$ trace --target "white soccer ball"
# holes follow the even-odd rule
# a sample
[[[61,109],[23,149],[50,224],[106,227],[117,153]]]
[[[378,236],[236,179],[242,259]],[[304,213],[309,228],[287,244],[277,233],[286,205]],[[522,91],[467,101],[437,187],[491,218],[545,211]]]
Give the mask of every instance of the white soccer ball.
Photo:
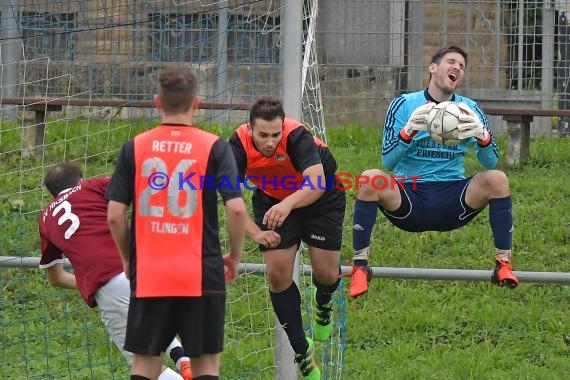
[[[437,142],[444,145],[452,146],[457,145],[460,141],[458,138],[458,132],[459,116],[462,112],[462,111],[455,102],[446,101],[438,104],[432,109],[428,115],[427,122],[427,130],[431,137]]]

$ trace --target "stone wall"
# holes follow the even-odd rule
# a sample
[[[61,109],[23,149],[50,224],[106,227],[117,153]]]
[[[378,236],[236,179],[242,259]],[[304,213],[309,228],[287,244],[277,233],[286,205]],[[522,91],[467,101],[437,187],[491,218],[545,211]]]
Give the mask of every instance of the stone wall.
[[[409,76],[413,68],[421,66],[424,87],[428,81],[427,66],[433,53],[441,46],[455,44],[466,49],[470,53],[466,80],[459,92],[495,106],[508,106],[510,99],[526,100],[540,108],[535,101],[537,94],[533,92],[518,93],[506,91],[506,69],[508,62],[505,38],[500,31],[502,3],[473,0],[467,8],[466,3],[427,1],[423,3],[423,41],[422,62],[411,62],[412,52],[403,50],[405,38],[411,38],[395,31],[399,27],[389,21],[391,16],[397,18],[400,3],[387,1],[377,6],[374,12],[366,13],[365,1],[355,1],[345,6],[346,12],[339,14],[343,0],[321,2],[318,45],[320,62],[319,77],[327,125],[338,125],[354,122],[366,125],[382,125],[389,102],[401,92],[414,91],[419,88],[408,88]],[[213,2],[183,2],[177,5],[171,1],[140,2],[133,0],[46,2],[40,4],[31,0],[21,0],[22,9],[37,12],[68,12],[77,14],[77,26],[86,25],[83,32],[76,32],[74,61],[55,61],[46,59],[28,60],[20,64],[19,93],[28,96],[99,98],[116,98],[130,100],[150,100],[155,92],[158,71],[165,63],[155,62],[146,49],[149,25],[141,20],[152,12],[189,13],[217,8]],[[200,75],[200,93],[204,101],[224,101],[232,103],[248,103],[260,94],[279,94],[284,80],[281,76],[279,63],[228,66],[226,84],[218,83],[220,76],[213,62],[193,66]],[[232,0],[229,5],[236,12],[255,12],[275,11],[280,2],[260,2],[257,6],[245,1]],[[370,22],[379,11],[386,16],[383,23]],[[141,110],[130,110],[119,113],[125,116],[149,113]],[[402,49],[398,59],[393,57],[397,45]],[[404,53],[408,59],[407,66],[403,64]],[[206,118],[211,111],[201,111]],[[124,26],[110,27],[114,24]]]

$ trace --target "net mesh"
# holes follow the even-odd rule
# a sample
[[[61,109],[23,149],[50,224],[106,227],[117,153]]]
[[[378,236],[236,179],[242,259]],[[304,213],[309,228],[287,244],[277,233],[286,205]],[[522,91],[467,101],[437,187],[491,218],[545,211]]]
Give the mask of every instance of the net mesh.
[[[160,115],[151,107],[158,71],[167,64],[187,62],[198,74],[203,104],[229,103],[237,106],[201,109],[195,117],[199,125],[227,137],[237,125],[247,120],[246,106],[258,95],[280,93],[283,83],[280,37],[283,3],[278,1],[73,1],[8,1],[1,4],[0,47],[2,78],[0,120],[0,223],[3,232],[0,243],[0,378],[48,379],[65,377],[82,379],[127,378],[129,370],[118,350],[111,344],[97,313],[84,305],[77,293],[48,286],[44,273],[22,264],[23,259],[40,256],[37,224],[39,209],[52,198],[40,184],[48,169],[64,160],[80,164],[86,178],[112,174],[118,151],[124,141],[156,124]],[[223,378],[271,378],[275,370],[275,318],[268,295],[266,276],[245,272],[235,286],[229,288],[226,323],[226,343],[222,364]],[[317,1],[306,1],[304,8],[305,69],[303,116],[308,126],[322,138],[326,139],[314,41]],[[344,347],[344,304],[342,289],[335,300],[335,331],[332,341],[318,349],[325,378],[340,378]],[[304,300],[303,317],[308,333],[312,330],[312,310],[309,275],[300,280]],[[261,253],[249,242],[243,262],[262,265]],[[224,244],[227,240],[223,227],[220,231]]]

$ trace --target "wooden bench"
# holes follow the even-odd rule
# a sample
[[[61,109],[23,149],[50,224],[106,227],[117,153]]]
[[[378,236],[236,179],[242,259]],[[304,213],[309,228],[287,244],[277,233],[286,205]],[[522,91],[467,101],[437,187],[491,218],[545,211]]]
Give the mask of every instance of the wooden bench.
[[[22,106],[26,111],[35,111],[35,120],[33,137],[31,142],[35,151],[39,153],[43,150],[46,114],[51,111],[61,111],[63,106],[83,106],[119,108],[123,107],[144,108],[155,108],[154,101],[132,101],[116,99],[93,99],[59,98],[48,99],[38,98],[0,98],[0,104],[17,105]],[[549,116],[570,117],[570,110],[506,108],[485,107],[484,111],[489,115],[500,115],[507,123],[507,165],[518,166],[528,158],[530,150],[530,124],[535,116]],[[205,103],[200,104],[199,109],[222,110],[249,110],[250,104],[245,103],[232,104],[228,103]]]
[[[570,117],[570,110],[540,109],[529,109],[503,108],[485,107],[484,110],[487,115],[497,115],[502,116],[507,123],[507,165],[513,166],[517,166],[524,162],[529,157],[530,149],[530,124],[533,120],[533,116],[549,116]]]
[[[23,151],[23,155],[38,155],[43,153],[44,147],[45,123],[47,113],[49,112],[62,110],[62,105],[52,104],[41,103],[37,104],[29,104],[24,106],[24,111],[35,111],[34,126],[27,135],[28,145]]]
[[[120,108],[124,107],[143,108],[155,108],[154,101],[132,101],[116,99],[88,99],[66,98],[54,98],[50,99],[38,98],[15,98],[7,97],[5,98],[0,98],[0,104],[13,105],[22,106],[23,111],[31,111],[35,112],[34,125],[27,137],[28,141],[28,145],[23,152],[25,154],[41,154],[44,148],[45,124],[47,112],[56,111],[62,111],[63,106],[79,106]],[[249,110],[250,104],[241,103],[233,104],[225,103],[201,102],[198,109],[223,110]]]

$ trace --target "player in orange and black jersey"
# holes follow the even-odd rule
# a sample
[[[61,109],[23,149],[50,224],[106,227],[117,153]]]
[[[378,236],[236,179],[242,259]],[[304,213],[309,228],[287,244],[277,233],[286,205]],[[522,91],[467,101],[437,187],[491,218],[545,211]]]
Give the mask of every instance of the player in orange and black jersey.
[[[125,348],[135,354],[130,379],[155,379],[161,362],[161,354],[172,337],[179,334],[185,351],[190,356],[194,380],[219,379],[220,355],[223,348],[225,301],[225,281],[231,282],[235,279],[242,253],[247,214],[241,191],[236,181],[237,171],[231,150],[227,142],[214,135],[192,126],[192,114],[199,104],[196,76],[184,66],[172,66],[163,70],[159,77],[159,89],[155,101],[162,114],[162,121],[159,126],[137,136],[123,145],[106,197],[110,200],[108,210],[108,222],[131,282],[131,295]],[[225,206],[230,247],[230,253],[222,258],[218,233],[217,192],[222,196]],[[127,206],[133,204],[130,236],[125,214]],[[212,186],[202,186],[201,178],[212,178]],[[224,263],[229,270],[224,278]]]
[[[338,286],[339,262],[345,206],[345,193],[335,181],[336,162],[325,143],[312,135],[301,122],[286,118],[280,99],[272,97],[259,97],[250,109],[250,122],[239,127],[230,139],[240,177],[257,186],[252,199],[255,222],[249,218],[247,229],[248,236],[258,243],[264,254],[270,286],[270,295],[275,313],[287,334],[304,377],[310,379],[320,379],[320,371],[314,360],[314,342],[305,335],[302,325],[300,292],[292,278],[295,255],[302,240],[308,245],[313,271],[313,282],[316,288],[316,319],[312,335],[316,341],[325,341],[329,339],[332,327],[331,317],[332,295]]]

